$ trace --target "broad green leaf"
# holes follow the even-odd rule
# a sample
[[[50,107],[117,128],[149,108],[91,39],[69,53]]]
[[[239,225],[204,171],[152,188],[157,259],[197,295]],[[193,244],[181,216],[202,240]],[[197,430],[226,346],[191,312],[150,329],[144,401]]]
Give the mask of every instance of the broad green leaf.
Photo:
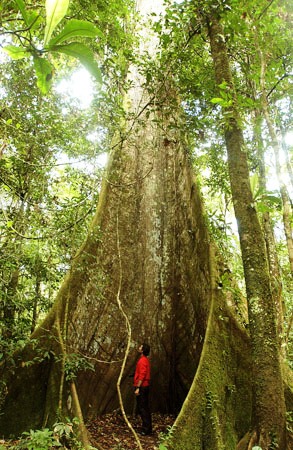
[[[69,4],[69,0],[46,0],[46,23],[44,41],[44,46],[46,46],[49,41],[51,37],[52,33],[58,24],[66,14]]]
[[[102,35],[101,31],[91,23],[86,21],[73,19],[68,21],[62,31],[57,36],[50,40],[49,46],[60,44],[65,41],[73,38],[79,36],[89,37],[93,38],[99,35]]]
[[[40,57],[34,56],[34,67],[36,72],[37,78],[37,84],[42,93],[45,94],[47,93],[49,89],[51,84],[52,78],[53,69],[50,63],[45,59]]]
[[[224,98],[213,98],[212,97],[211,102],[215,104],[219,103],[217,104],[222,104],[224,100],[222,99]]]
[[[25,6],[25,2],[22,0],[15,0],[15,2],[27,26],[28,25],[29,25],[28,21],[28,17],[27,12]]]
[[[266,212],[272,212],[272,208],[269,207],[269,206],[262,202],[258,202],[256,205],[256,207],[257,211],[263,214]]]
[[[227,83],[228,82],[224,81],[222,83],[218,85],[220,89],[225,90],[227,89]]]
[[[271,195],[269,194],[264,197],[272,203],[276,203],[274,204],[281,206],[282,203],[281,198],[276,196],[277,195]]]
[[[280,207],[282,206],[282,202],[281,198],[276,195],[268,194],[267,193],[264,197],[266,200],[273,204],[278,205],[276,206]]]
[[[54,46],[49,50],[60,53],[66,54],[73,57],[78,59],[100,83],[102,82],[101,73],[99,68],[94,58],[94,55],[91,49],[85,45],[81,43],[70,43],[66,45]]]
[[[3,49],[12,59],[16,60],[25,58],[29,56],[30,56],[30,52],[24,47],[18,47],[11,45],[9,45],[3,48]]]

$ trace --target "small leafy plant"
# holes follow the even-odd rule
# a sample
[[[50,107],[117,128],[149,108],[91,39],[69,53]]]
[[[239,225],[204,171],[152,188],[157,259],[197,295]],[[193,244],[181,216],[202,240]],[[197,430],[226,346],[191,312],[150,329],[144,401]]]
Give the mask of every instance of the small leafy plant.
[[[53,447],[60,447],[61,445],[54,435],[53,431],[47,428],[40,430],[31,430],[28,432],[24,432],[23,435],[24,437],[14,449],[21,450],[47,450]]]
[[[64,366],[67,381],[74,380],[72,379],[76,378],[77,374],[80,370],[89,370],[94,371],[94,367],[93,364],[83,357],[78,354],[74,353],[71,353],[66,355],[66,357]]]
[[[159,450],[168,450],[168,448],[167,446],[168,442],[172,437],[174,430],[174,426],[168,426],[167,429],[166,433],[160,433],[159,437],[161,442],[159,445]]]
[[[74,426],[78,424],[79,422],[78,418],[74,417],[71,421],[68,417],[64,422],[58,422],[53,425],[53,429],[54,435],[63,446],[67,448],[67,446],[70,448],[74,448],[77,450],[81,447],[82,449],[81,444],[77,439],[74,433]]]

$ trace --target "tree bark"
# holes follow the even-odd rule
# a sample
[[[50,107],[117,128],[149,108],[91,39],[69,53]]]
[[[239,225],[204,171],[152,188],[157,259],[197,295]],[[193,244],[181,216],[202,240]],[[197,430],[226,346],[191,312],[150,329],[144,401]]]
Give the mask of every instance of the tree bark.
[[[288,252],[291,275],[293,275],[293,240],[291,223],[292,211],[290,197],[282,176],[280,162],[280,147],[271,115],[268,101],[266,93],[265,82],[266,61],[262,51],[259,47],[259,50],[261,65],[261,76],[260,74],[261,90],[262,94],[261,99],[262,108],[269,132],[270,137],[275,156],[275,163],[277,176],[280,187],[280,189],[283,207],[283,222]]]
[[[288,144],[286,143],[285,132],[283,128],[281,128],[282,138],[282,148],[285,156],[286,166],[287,172],[289,177],[291,188],[292,190],[293,188],[293,172],[292,167],[289,156],[288,148]],[[291,202],[291,207],[292,205],[292,200]]]
[[[274,441],[280,450],[286,449],[286,439],[285,416],[286,412],[276,324],[276,314],[275,305],[272,297],[264,239],[253,202],[249,179],[249,174],[240,119],[237,109],[237,99],[235,94],[229,60],[224,37],[224,31],[217,15],[210,15],[207,19],[207,25],[217,85],[226,82],[234,105],[225,108],[227,120],[225,131],[225,137],[228,155],[228,163],[233,203],[238,226],[245,276],[248,305],[250,332],[252,344],[252,352],[254,399],[254,423],[257,433],[257,441],[263,450],[268,450]]]
[[[265,211],[262,215],[262,223],[266,247],[269,270],[271,281],[272,293],[275,302],[277,314],[277,329],[280,345],[282,345],[282,338],[284,331],[284,311],[285,307],[282,296],[282,282],[279,261],[275,241],[274,231],[269,211]],[[259,186],[263,193],[267,192],[266,171],[264,157],[264,151],[263,142],[261,136],[261,129],[260,125],[261,117],[258,111],[255,111],[254,124],[254,139],[256,143],[257,149],[259,172]]]

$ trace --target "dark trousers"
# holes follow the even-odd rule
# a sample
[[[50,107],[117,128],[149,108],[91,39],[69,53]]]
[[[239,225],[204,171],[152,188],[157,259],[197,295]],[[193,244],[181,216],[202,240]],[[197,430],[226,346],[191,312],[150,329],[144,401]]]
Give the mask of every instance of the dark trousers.
[[[137,413],[141,416],[142,422],[142,431],[148,434],[152,432],[152,426],[151,415],[149,405],[149,386],[145,387],[140,387],[140,392],[138,396],[136,397],[137,401]]]

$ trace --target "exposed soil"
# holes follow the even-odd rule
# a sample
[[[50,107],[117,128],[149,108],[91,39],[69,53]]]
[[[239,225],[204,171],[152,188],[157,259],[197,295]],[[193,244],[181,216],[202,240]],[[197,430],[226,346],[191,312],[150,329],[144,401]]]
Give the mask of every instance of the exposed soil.
[[[90,441],[92,446],[106,450],[133,450],[137,449],[137,445],[133,433],[128,427],[121,413],[114,413],[116,412],[99,417],[91,422],[86,426],[91,436]],[[128,418],[137,434],[141,443],[143,450],[158,450],[160,441],[162,441],[163,435],[167,433],[169,429],[174,423],[175,417],[170,415],[152,414],[153,430],[152,434],[147,436],[143,436],[139,434],[141,427],[141,419],[137,416],[134,417],[130,416]]]

